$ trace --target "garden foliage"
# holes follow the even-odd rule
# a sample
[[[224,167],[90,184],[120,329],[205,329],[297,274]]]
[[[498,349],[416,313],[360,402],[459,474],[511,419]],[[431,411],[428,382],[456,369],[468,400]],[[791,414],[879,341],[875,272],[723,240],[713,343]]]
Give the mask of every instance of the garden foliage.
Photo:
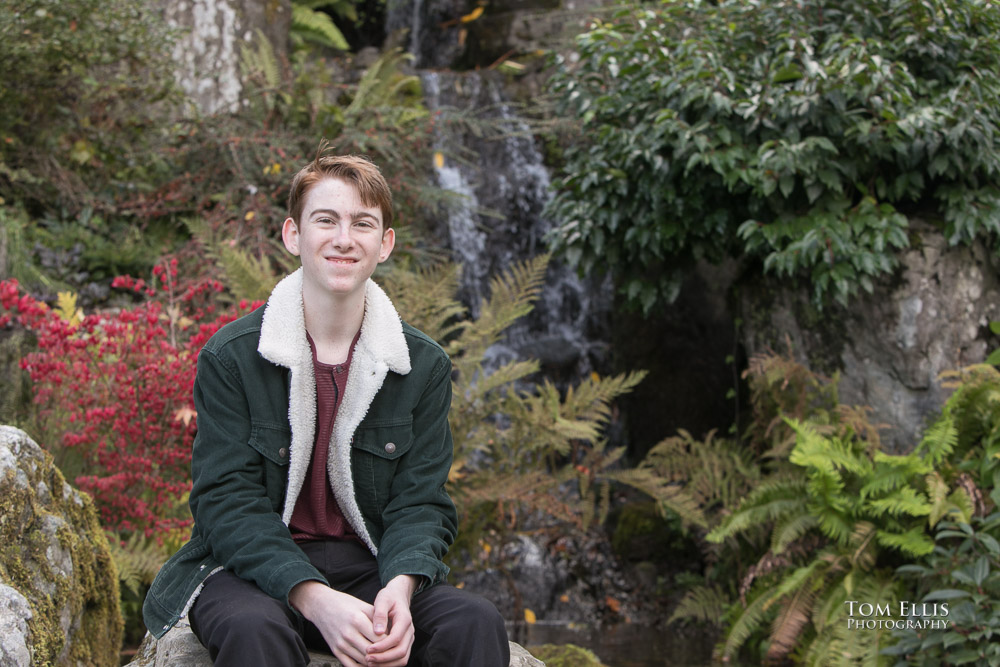
[[[694,260],[741,256],[777,276],[807,279],[818,302],[831,297],[842,303],[896,268],[894,251],[909,245],[913,216],[939,224],[952,244],[993,237],[1000,229],[1000,13],[986,0],[848,0],[683,2],[664,0],[625,10],[576,38],[577,58],[556,57],[553,84],[563,114],[580,119],[582,140],[569,147],[549,211],[559,222],[551,242],[583,271],[610,269],[629,301],[648,309],[676,298],[684,271]]]
[[[195,426],[192,392],[198,350],[217,329],[250,306],[218,312],[211,294],[222,287],[217,283],[204,283],[182,292],[176,290],[176,261],[157,266],[152,284],[123,277],[115,285],[140,293],[145,299],[133,308],[84,315],[71,294],[62,294],[57,309],[20,292],[17,281],[0,282],[0,327],[14,321],[36,335],[39,347],[20,361],[32,380],[36,409],[33,430],[53,455],[58,466],[82,489],[92,496],[106,530],[177,539],[179,532],[191,522],[185,499],[190,488],[190,458]]]
[[[608,450],[601,432],[609,420],[614,399],[632,389],[646,374],[638,371],[611,377],[590,377],[561,392],[549,379],[538,379],[539,363],[534,360],[515,360],[497,366],[487,361],[487,351],[513,323],[532,311],[548,265],[547,255],[513,266],[491,281],[490,296],[481,303],[478,318],[470,318],[457,298],[459,265],[442,264],[414,271],[394,270],[386,276],[387,291],[392,295],[402,317],[441,342],[452,359],[454,370],[452,407],[449,418],[455,442],[455,458],[448,485],[462,511],[466,542],[473,540],[481,533],[471,522],[480,510],[486,509],[494,525],[514,527],[520,517],[537,511],[561,524],[584,528],[607,515],[611,474],[606,470],[622,457],[624,448]]]
[[[0,196],[4,199],[30,199],[56,209],[63,207],[76,211],[89,206],[106,206],[114,197],[126,194],[127,183],[146,180],[158,162],[156,150],[166,138],[165,111],[178,101],[170,60],[171,37],[154,7],[140,0],[6,0],[0,8],[0,58],[4,71],[4,84],[0,88]]]
[[[753,359],[748,373],[755,419],[747,443],[771,444],[754,455],[734,444],[709,438],[703,445],[686,436],[668,439],[653,449],[635,472],[620,473],[625,479],[659,499],[664,511],[674,511],[704,533],[708,563],[704,585],[693,586],[676,610],[673,618],[721,622],[725,636],[719,647],[720,657],[732,661],[742,654],[779,662],[790,659],[807,664],[889,664],[889,650],[918,663],[929,655],[991,656],[988,646],[1000,621],[987,589],[992,584],[1000,522],[980,519],[996,505],[1000,442],[1000,374],[993,367],[979,366],[950,374],[954,392],[918,446],[909,455],[882,452],[875,426],[866,419],[866,410],[839,405],[830,384],[786,358],[767,356]],[[907,634],[899,648],[890,649],[901,637],[889,627],[860,631],[848,627],[848,600],[859,600],[896,609],[898,600],[955,601],[951,629]],[[920,574],[917,580],[895,576],[899,572]]]
[[[941,521],[933,554],[917,563],[902,566],[896,571],[907,578],[921,595],[920,599],[927,603],[948,603],[947,626],[920,630],[907,629],[896,632],[899,641],[884,653],[901,657],[897,665],[924,666],[974,664],[995,667],[1000,663],[1000,546],[996,537],[1000,534],[1000,513],[995,512],[987,517],[974,517],[972,522]]]

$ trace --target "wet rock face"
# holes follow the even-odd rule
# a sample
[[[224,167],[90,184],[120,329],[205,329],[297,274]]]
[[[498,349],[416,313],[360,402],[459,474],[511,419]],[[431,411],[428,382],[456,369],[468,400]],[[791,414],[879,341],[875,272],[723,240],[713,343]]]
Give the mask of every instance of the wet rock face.
[[[581,534],[567,534],[547,541],[537,536],[519,535],[501,547],[496,556],[504,565],[503,569],[491,568],[452,573],[452,579],[492,601],[505,619],[523,620],[525,610],[530,610],[539,621],[571,622],[598,627],[608,626],[625,621],[651,625],[658,620],[653,607],[643,604],[636,592],[641,583],[634,573],[615,556],[607,539],[599,530]],[[513,639],[524,641],[525,637],[514,634]]]
[[[210,114],[235,110],[239,104],[242,87],[240,76],[241,45],[253,41],[257,30],[261,30],[271,43],[279,57],[286,52],[291,18],[290,0],[158,0],[168,23],[180,30],[173,55],[178,64],[177,78],[182,88],[193,100],[202,113]]]
[[[872,406],[872,421],[889,426],[882,432],[883,444],[895,451],[909,451],[918,444],[925,425],[934,418],[951,391],[943,387],[939,373],[981,362],[998,343],[989,331],[989,322],[1000,319],[1000,281],[995,261],[983,245],[949,247],[945,238],[928,226],[913,222],[920,241],[902,256],[898,279],[877,286],[874,294],[854,299],[846,309],[831,307],[820,312],[809,305],[806,294],[783,288],[757,288],[744,291],[744,342],[750,355],[767,349],[786,350],[788,340],[797,359],[824,373],[840,371],[839,396],[842,404]]]
[[[0,588],[0,665],[117,665],[122,629],[117,578],[105,536],[89,498],[69,486],[48,455],[20,429],[0,425],[0,495],[5,505],[0,520],[0,574],[4,583]]]
[[[476,69],[489,67],[506,56],[529,53],[539,49],[551,49],[555,41],[578,32],[589,22],[594,11],[615,4],[615,0],[510,0],[482,3],[477,0],[395,0],[387,6],[386,29],[387,34],[406,32],[401,45],[416,57],[416,66],[424,68]]]

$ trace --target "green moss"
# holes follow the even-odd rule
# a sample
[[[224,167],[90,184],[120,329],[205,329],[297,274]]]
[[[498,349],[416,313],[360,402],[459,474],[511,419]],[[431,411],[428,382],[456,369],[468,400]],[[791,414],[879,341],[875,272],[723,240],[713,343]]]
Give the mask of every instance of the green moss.
[[[32,388],[27,372],[20,368],[20,360],[35,347],[34,337],[25,331],[16,330],[0,333],[0,424],[22,424],[26,420],[31,408]]]
[[[535,657],[545,663],[546,667],[605,667],[599,658],[590,650],[571,644],[560,645],[547,644],[530,648],[529,652]]]
[[[71,493],[64,496],[65,480],[46,452],[42,460],[34,459],[38,467],[33,472],[26,466],[28,484],[18,483],[14,470],[9,470],[0,484],[0,495],[9,509],[0,522],[0,572],[6,581],[28,599],[32,613],[28,626],[34,665],[113,665],[118,663],[123,621],[120,615],[118,581],[106,539],[90,499],[83,493]],[[56,546],[68,553],[72,561],[73,577],[65,577],[51,567],[46,556],[48,550]],[[67,637],[60,624],[60,615],[67,610],[71,618],[81,618],[81,625],[73,634],[72,642],[66,647]],[[43,532],[49,516],[61,517],[66,521],[55,530],[54,541]],[[51,593],[39,590],[37,581],[48,583]],[[50,493],[38,494],[39,483],[44,483]]]

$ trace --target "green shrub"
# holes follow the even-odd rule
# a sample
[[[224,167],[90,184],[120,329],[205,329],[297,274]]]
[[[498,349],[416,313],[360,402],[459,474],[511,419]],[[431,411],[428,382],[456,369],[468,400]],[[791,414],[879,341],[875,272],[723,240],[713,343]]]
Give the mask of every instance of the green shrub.
[[[896,268],[895,250],[908,246],[910,214],[938,221],[952,243],[993,236],[1000,230],[1000,33],[1000,15],[992,3],[981,0],[850,0],[682,2],[669,0],[620,12],[612,21],[598,21],[576,41],[579,59],[556,57],[553,81],[563,115],[581,119],[581,141],[568,148],[549,212],[560,222],[551,240],[582,272],[610,269],[627,299],[646,310],[675,298],[686,268],[697,260],[744,255],[757,268],[781,277],[807,278],[818,303],[830,297],[842,302]]]
[[[1000,545],[1000,512],[984,518],[976,517],[970,522],[942,521],[939,525],[934,552],[917,563],[899,567],[897,572],[907,577],[924,602],[947,604],[949,608],[947,614],[938,614],[944,622],[924,628],[896,631],[899,642],[884,653],[901,657],[897,665],[912,665],[917,666],[975,664],[995,667],[1000,664]]]
[[[11,0],[0,5],[0,62],[4,62],[4,83],[0,91],[0,197],[12,200],[24,199],[49,210],[77,210],[101,202],[108,207],[127,181],[148,175],[157,162],[150,149],[164,138],[163,112],[176,97],[170,54],[171,38],[156,10],[140,0]]]

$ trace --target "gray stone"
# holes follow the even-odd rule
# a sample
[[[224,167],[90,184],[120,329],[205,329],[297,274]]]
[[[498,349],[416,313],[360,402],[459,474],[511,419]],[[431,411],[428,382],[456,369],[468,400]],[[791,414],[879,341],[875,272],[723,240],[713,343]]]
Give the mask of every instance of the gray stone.
[[[208,653],[193,634],[188,621],[185,617],[172,629],[158,641],[148,634],[140,646],[136,656],[127,667],[211,667],[212,663]],[[512,642],[510,644],[511,654],[510,667],[544,667],[544,663],[533,657],[522,647]],[[331,655],[311,652],[309,667],[341,667],[341,663]]]
[[[0,665],[29,665],[31,658],[31,652],[28,646],[28,623],[33,616],[27,599],[15,589],[9,586],[0,584]]]
[[[750,355],[769,349],[784,350],[789,344],[796,359],[825,374],[840,370],[839,397],[842,404],[872,406],[872,422],[886,424],[882,440],[891,450],[908,451],[918,444],[925,426],[938,412],[951,391],[941,385],[940,373],[983,361],[990,350],[988,323],[1000,319],[1000,281],[995,261],[983,245],[951,247],[937,230],[914,219],[910,225],[920,241],[902,255],[896,279],[876,285],[874,294],[856,297],[847,308],[829,307],[821,312],[810,306],[806,292],[782,287],[743,289],[744,343]]]
[[[117,664],[122,629],[117,578],[110,555],[108,543],[89,498],[68,486],[49,455],[21,430],[0,425],[0,496],[5,500],[0,519],[0,572],[4,579],[0,591],[0,665],[94,665]],[[61,493],[53,494],[50,489],[60,489]]]

